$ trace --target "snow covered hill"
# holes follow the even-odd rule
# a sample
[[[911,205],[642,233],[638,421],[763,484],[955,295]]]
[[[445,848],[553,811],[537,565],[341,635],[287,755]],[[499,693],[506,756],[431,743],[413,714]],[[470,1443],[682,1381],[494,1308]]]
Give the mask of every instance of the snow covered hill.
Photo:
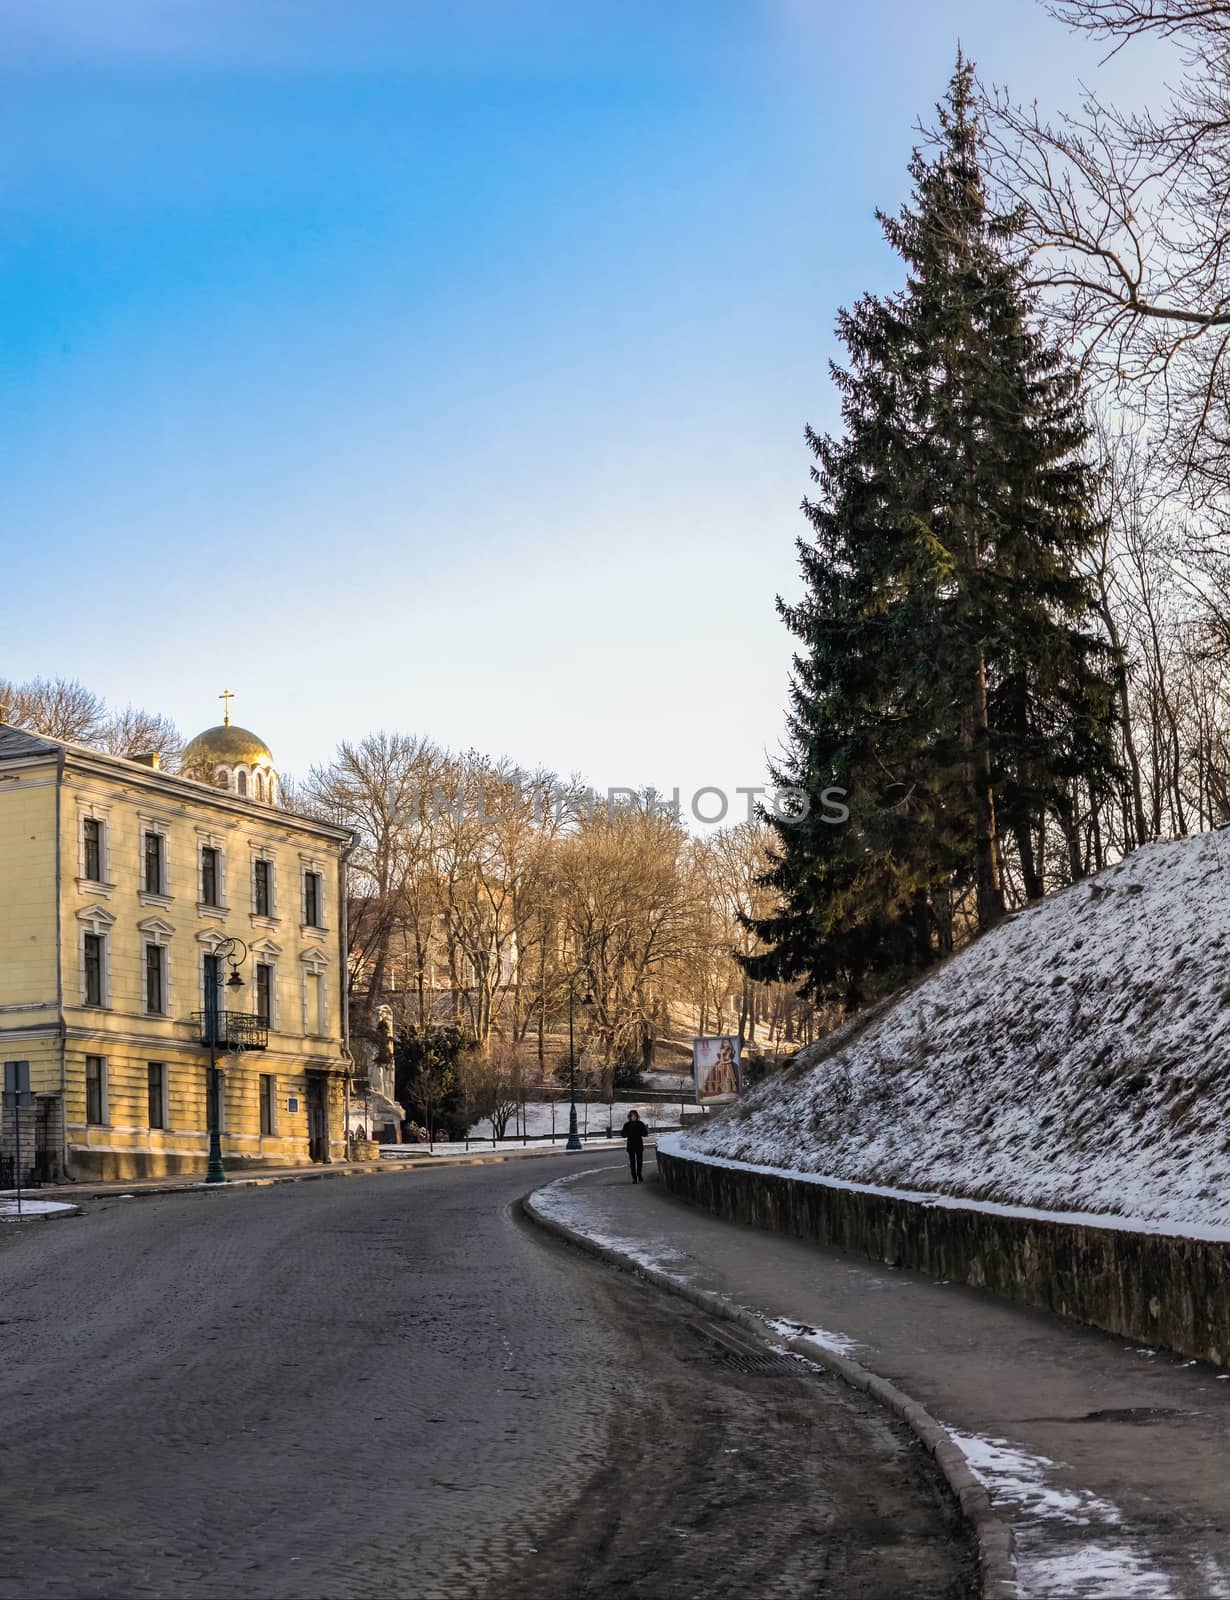
[[[1169,1223],[1230,1224],[1230,831],[1144,847],[1120,864],[1009,919],[920,983],[801,1054],[788,1073],[767,1080],[734,1107],[682,1136],[680,1145],[731,1158],[848,1179],[1061,1210],[1108,1212]]]

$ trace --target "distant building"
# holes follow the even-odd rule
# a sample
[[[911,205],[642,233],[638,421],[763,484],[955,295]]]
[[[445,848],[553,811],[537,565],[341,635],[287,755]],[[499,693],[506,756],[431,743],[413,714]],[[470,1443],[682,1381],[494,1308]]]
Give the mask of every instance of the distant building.
[[[278,808],[278,776],[264,742],[224,723],[193,740],[184,755],[188,776],[162,772],[155,756],[133,762],[0,724],[0,1060],[28,1061],[33,1104],[22,1116],[23,1170],[46,1179],[130,1178],[204,1172],[207,1152],[207,1018],[214,1017],[222,1076],[221,1145],[228,1169],[325,1161],[344,1157],[348,1072],[344,999],[346,952],[344,856],[350,832]],[[0,1142],[0,1182],[12,1182],[15,1128],[9,1111]],[[229,961],[215,953],[231,937],[243,941]]]

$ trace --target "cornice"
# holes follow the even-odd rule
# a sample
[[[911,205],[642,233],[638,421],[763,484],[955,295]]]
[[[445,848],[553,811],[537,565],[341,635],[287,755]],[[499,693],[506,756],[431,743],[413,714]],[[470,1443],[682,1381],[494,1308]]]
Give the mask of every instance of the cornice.
[[[166,804],[173,796],[185,805],[205,806],[250,824],[263,825],[273,834],[280,830],[304,833],[337,842],[346,848],[355,838],[351,830],[258,802],[241,798],[207,784],[81,747],[65,744],[64,748],[66,781],[70,781],[72,773],[79,771],[136,788],[144,794],[160,796]],[[3,764],[12,766],[55,761],[54,756],[24,758]]]

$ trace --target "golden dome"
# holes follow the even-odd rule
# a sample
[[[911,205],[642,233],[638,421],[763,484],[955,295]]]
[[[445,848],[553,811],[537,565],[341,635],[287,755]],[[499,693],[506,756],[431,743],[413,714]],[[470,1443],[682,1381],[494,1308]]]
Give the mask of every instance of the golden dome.
[[[273,766],[273,757],[265,743],[250,731],[232,724],[221,724],[206,730],[191,740],[182,753],[182,765],[185,770],[198,766],[226,765]]]
[[[180,767],[182,775],[224,789],[241,798],[271,805],[279,804],[279,778],[274,768],[272,755],[266,744],[251,731],[232,724],[229,715],[230,690],[222,694],[226,712],[223,724],[211,727],[191,740],[182,753]]]

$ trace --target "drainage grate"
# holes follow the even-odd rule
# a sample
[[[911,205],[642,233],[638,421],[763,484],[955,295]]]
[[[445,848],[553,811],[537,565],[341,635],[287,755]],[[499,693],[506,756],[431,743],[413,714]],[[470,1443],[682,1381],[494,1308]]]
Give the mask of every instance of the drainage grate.
[[[769,1350],[750,1336],[744,1336],[720,1324],[705,1322],[696,1325],[703,1342],[698,1346],[705,1357],[747,1375],[799,1375],[801,1363],[793,1357]]]

